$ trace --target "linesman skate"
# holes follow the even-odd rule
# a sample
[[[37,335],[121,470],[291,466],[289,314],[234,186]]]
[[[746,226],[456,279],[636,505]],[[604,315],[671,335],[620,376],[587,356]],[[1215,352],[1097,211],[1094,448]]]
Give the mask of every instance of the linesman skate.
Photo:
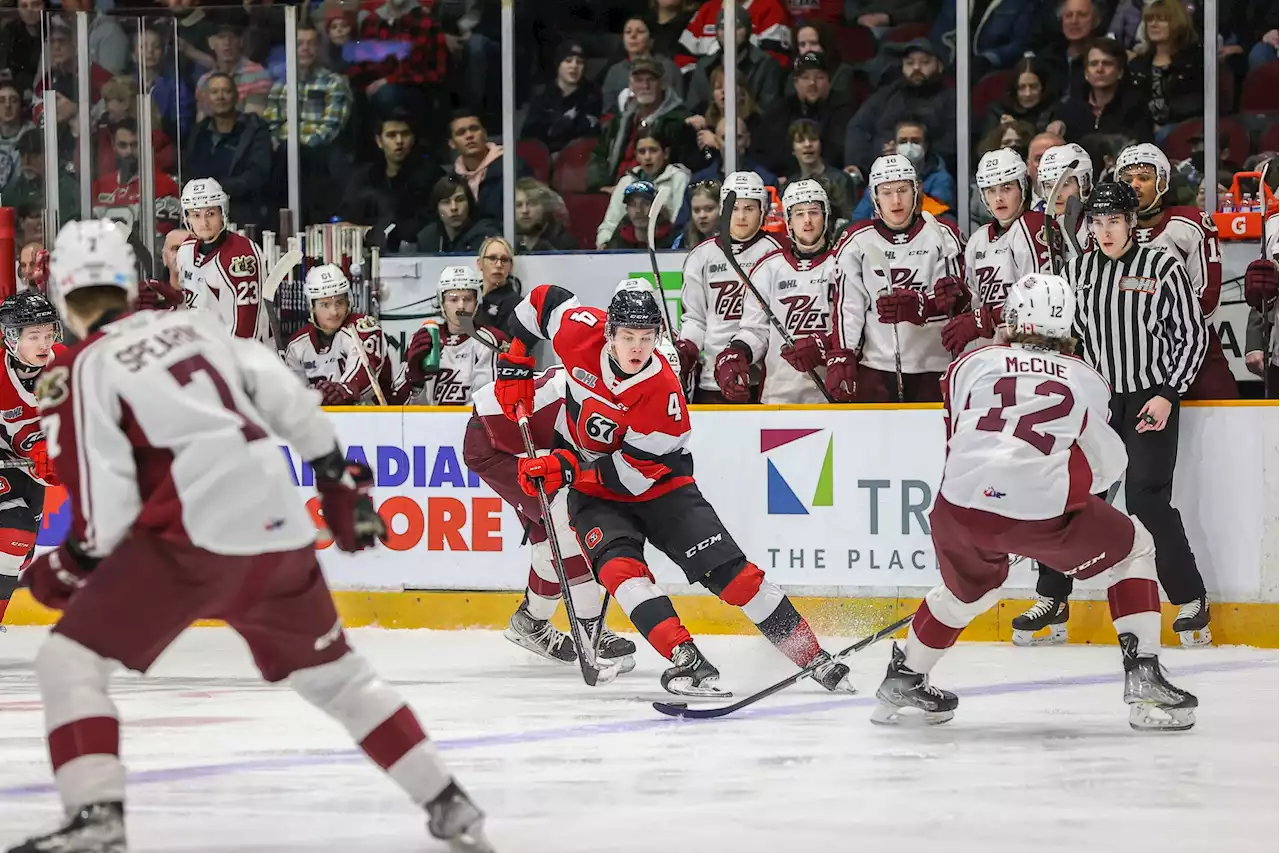
[[[1059,645],[1067,643],[1067,624],[1070,614],[1068,600],[1041,596],[1038,600],[1026,611],[1013,619],[1011,623],[1013,630],[1012,641],[1015,646],[1023,647],[1035,645]],[[1041,637],[1034,636],[1048,627],[1050,633]]]
[[[1212,641],[1211,632],[1209,627],[1210,617],[1210,609],[1206,596],[1202,596],[1181,606],[1173,624],[1173,631],[1178,634],[1182,646],[1187,647],[1208,646]]]

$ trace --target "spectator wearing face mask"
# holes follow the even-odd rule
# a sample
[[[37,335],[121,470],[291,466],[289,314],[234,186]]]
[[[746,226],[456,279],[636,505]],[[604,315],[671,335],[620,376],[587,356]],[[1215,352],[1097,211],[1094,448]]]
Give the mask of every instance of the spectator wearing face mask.
[[[558,152],[575,139],[594,135],[598,127],[602,109],[599,91],[583,79],[586,66],[584,48],[577,41],[565,41],[557,48],[554,66],[556,70],[554,79],[531,99],[520,138],[542,141],[552,153]]]
[[[777,173],[791,173],[797,168],[787,138],[792,126],[798,120],[809,120],[819,126],[824,160],[843,165],[845,133],[853,112],[849,102],[832,94],[829,70],[824,54],[810,52],[799,56],[794,62],[791,82],[793,91],[765,112],[757,139],[757,149],[768,166]]]
[[[596,247],[602,250],[609,243],[626,215],[626,192],[633,183],[647,182],[657,188],[667,187],[666,209],[668,221],[675,221],[681,208],[690,179],[690,173],[686,166],[670,162],[670,148],[656,128],[646,128],[637,135],[636,142],[637,165],[623,176],[614,187],[605,215],[597,230]]]
[[[895,139],[893,152],[906,157],[911,163],[919,177],[923,194],[922,209],[938,216],[947,215],[955,217],[956,197],[955,180],[948,172],[941,156],[930,151],[926,125],[920,120],[903,120],[898,123],[894,132]],[[871,193],[865,193],[853,212],[853,221],[873,218],[874,208]]]

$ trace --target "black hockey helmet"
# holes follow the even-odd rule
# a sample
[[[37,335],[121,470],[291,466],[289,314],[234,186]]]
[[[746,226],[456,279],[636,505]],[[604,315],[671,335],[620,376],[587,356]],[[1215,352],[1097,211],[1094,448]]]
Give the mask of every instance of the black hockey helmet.
[[[1111,181],[1098,183],[1092,190],[1085,207],[1085,214],[1090,215],[1103,215],[1116,214],[1136,216],[1140,205],[1137,194],[1129,184]]]
[[[52,324],[54,328],[54,341],[62,341],[61,323],[56,310],[46,297],[37,292],[28,291],[8,296],[0,305],[0,327],[3,331],[5,345],[17,358],[17,346],[24,328],[39,325]],[[30,365],[36,367],[42,365]]]
[[[642,279],[624,279],[616,288],[607,311],[606,335],[611,338],[617,328],[657,329],[662,327],[662,314],[653,290],[653,285]]]

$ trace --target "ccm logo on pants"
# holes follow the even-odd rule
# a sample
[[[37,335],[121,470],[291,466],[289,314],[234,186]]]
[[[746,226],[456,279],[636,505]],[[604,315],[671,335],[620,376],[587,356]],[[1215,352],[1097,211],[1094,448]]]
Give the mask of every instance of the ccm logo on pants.
[[[700,542],[686,551],[684,555],[688,558],[692,557],[698,552],[704,550],[713,544],[722,540],[724,534],[718,533],[713,536]]]

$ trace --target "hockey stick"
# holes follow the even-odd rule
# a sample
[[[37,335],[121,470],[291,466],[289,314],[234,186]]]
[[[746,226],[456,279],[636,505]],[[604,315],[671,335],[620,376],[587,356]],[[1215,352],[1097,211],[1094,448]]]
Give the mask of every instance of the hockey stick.
[[[779,334],[785,345],[794,347],[794,341],[762,295],[742,269],[732,249],[731,229],[729,225],[736,200],[736,191],[727,190],[721,212],[721,229],[717,238],[721,249],[731,268],[740,280],[753,294],[770,323]],[[813,368],[805,372],[829,404],[836,404],[835,400],[827,390],[825,384]]]
[[[647,230],[647,250],[657,295],[662,307],[667,338],[674,346],[676,339],[675,327],[672,322],[656,256],[656,232],[658,215],[662,210],[669,195],[669,187],[659,188],[650,209]],[[687,402],[692,402],[697,383],[696,370],[690,373],[690,383],[683,390]]]
[[[500,354],[504,352],[502,346],[486,336],[479,335],[474,322],[474,315],[466,313],[459,312],[456,317],[456,322],[458,326],[466,335],[479,341],[482,345],[496,353]]]
[[[1042,227],[1042,239],[1050,254],[1051,273],[1056,275],[1063,264],[1062,259],[1055,256],[1055,244],[1052,238],[1052,223],[1057,215],[1057,201],[1071,173],[1079,166],[1079,158],[1069,162],[1055,183],[1047,200],[1044,223]]]
[[[1268,315],[1275,312],[1274,304],[1271,312],[1263,311],[1259,312],[1262,323],[1262,338],[1264,350],[1262,379],[1263,383],[1264,399],[1270,399],[1270,367],[1268,363],[1270,346],[1275,323],[1271,321]],[[1267,242],[1266,224],[1267,218],[1265,196],[1265,183],[1267,172],[1271,164],[1271,158],[1263,162],[1260,168],[1258,195],[1263,201],[1262,231],[1260,242],[1260,260],[1269,260],[1266,250]]]
[[[582,623],[578,620],[572,598],[570,585],[553,521],[549,502],[542,480],[538,477],[535,481],[539,506],[546,529],[547,539],[552,552],[552,563],[561,587],[561,595],[575,643],[579,652],[578,658],[584,681],[588,686],[596,686],[613,680],[618,675],[618,668],[614,666],[599,667],[596,652],[596,643],[588,636]],[[517,410],[517,422],[528,458],[532,459],[537,455],[529,423],[529,414],[522,403]],[[603,611],[600,634],[603,633]],[[592,649],[589,657],[587,649]]]
[[[358,333],[344,326],[342,330],[354,340],[356,346],[357,354],[363,369],[370,379],[375,396],[380,406],[384,407],[388,405],[377,376],[373,371],[366,352]]]
[[[296,248],[292,248],[284,254],[279,259],[272,267],[266,279],[263,283],[261,293],[264,300],[274,305],[278,290],[283,281],[296,266],[303,261],[302,253]]]
[[[783,680],[727,706],[716,708],[689,708],[686,703],[653,702],[653,707],[662,714],[679,718],[702,719],[718,718],[731,714],[772,695],[800,681],[811,674],[828,661],[824,659],[814,663]],[[914,618],[914,613],[882,628],[832,656],[832,660],[839,660],[862,650],[908,625]]]
[[[0,469],[24,469],[29,471],[34,468],[34,464],[32,460],[24,458],[10,458],[8,459],[0,459]]]
[[[881,272],[885,280],[885,292],[890,294],[892,282],[892,271],[882,250],[871,241],[866,241],[859,244],[864,253]],[[896,385],[899,404],[905,402],[898,323],[894,322],[892,326],[893,332]]]
[[[1064,232],[1064,239],[1069,242],[1077,257],[1083,254],[1083,250],[1079,243],[1077,234],[1080,217],[1083,211],[1083,203],[1078,196],[1072,196],[1066,200],[1064,211],[1061,222],[1061,226]]]

